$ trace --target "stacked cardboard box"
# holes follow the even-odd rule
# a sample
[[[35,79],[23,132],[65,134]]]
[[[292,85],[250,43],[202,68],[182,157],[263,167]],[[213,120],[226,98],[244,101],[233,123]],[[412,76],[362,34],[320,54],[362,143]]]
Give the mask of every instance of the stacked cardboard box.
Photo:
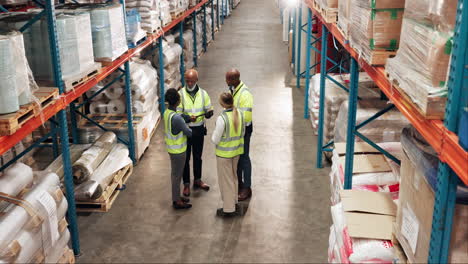
[[[417,105],[423,114],[428,118],[443,118],[445,110],[445,106],[447,91],[446,83],[448,70],[452,49],[452,39],[456,14],[457,1],[447,0],[421,1],[423,0],[406,0],[406,12],[404,18],[402,29],[400,48],[395,58],[389,60],[386,68],[391,80],[394,80],[398,85]]]
[[[388,57],[388,51],[394,51],[398,49],[400,38],[401,27],[404,11],[404,1],[385,1],[351,0],[350,7],[350,23],[349,28],[351,45],[371,64],[376,65],[385,64],[386,57]]]

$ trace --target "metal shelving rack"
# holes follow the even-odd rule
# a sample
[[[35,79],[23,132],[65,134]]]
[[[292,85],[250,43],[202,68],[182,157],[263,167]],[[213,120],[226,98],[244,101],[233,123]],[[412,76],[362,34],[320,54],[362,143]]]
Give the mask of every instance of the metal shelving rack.
[[[196,14],[203,12],[204,16],[203,35],[203,42],[204,52],[207,48],[206,23],[206,7],[209,3],[214,8],[214,0],[203,0],[194,7],[189,9],[185,13],[158,32],[147,36],[145,41],[136,47],[129,50],[109,65],[103,68],[98,75],[84,83],[77,86],[70,92],[64,94],[64,88],[60,65],[59,44],[57,37],[54,1],[46,0],[45,4],[34,0],[37,6],[44,8],[44,11],[40,13],[24,26],[21,31],[25,30],[45,15],[49,25],[48,29],[53,68],[55,85],[59,88],[60,97],[52,104],[42,109],[40,115],[32,118],[28,121],[17,131],[13,135],[0,137],[0,156],[6,152],[47,121],[51,123],[50,132],[19,154],[10,162],[1,168],[0,171],[12,164],[34,148],[42,146],[43,142],[52,137],[54,158],[59,155],[58,147],[61,146],[64,169],[64,178],[67,198],[69,205],[67,215],[72,244],[75,255],[80,255],[80,247],[74,196],[74,189],[71,164],[66,110],[70,106],[71,131],[73,142],[79,143],[76,119],[77,114],[93,123],[102,129],[107,130],[82,113],[77,110],[87,102],[77,103],[76,100],[93,87],[117,70],[123,72],[113,82],[125,77],[125,89],[129,139],[118,139],[129,147],[131,159],[136,163],[133,129],[133,122],[130,82],[130,67],[129,60],[154,43],[158,42],[160,61],[160,102],[161,112],[164,113],[164,73],[162,41],[165,33],[179,26],[180,40],[183,45],[183,34],[184,24],[192,15],[194,24],[194,61],[196,66],[198,57],[196,47]],[[88,101],[102,92],[111,85],[107,85],[88,98]],[[211,14],[212,22],[212,35],[213,41],[215,32],[214,23],[214,10]],[[185,72],[184,59],[182,54],[180,71]],[[217,0],[216,14],[219,18],[219,0]],[[6,8],[0,5],[0,12],[9,12]],[[125,14],[125,3],[121,0],[124,14]],[[57,132],[60,136],[60,144],[58,143]],[[182,83],[184,83],[184,75],[182,74]],[[217,26],[219,27],[219,19]]]
[[[425,119],[419,112],[413,102],[407,100],[394,88],[387,78],[384,67],[373,67],[363,60],[355,50],[351,48],[348,42],[337,28],[336,24],[326,23],[320,13],[313,8],[312,0],[304,0],[305,5],[309,6],[307,28],[307,62],[305,75],[296,71],[299,87],[299,78],[305,76],[306,80],[305,104],[305,117],[308,118],[308,89],[310,78],[310,60],[312,50],[320,53],[320,70],[321,74],[320,85],[319,135],[317,149],[317,167],[322,168],[322,151],[328,151],[333,142],[323,145],[323,129],[324,101],[326,90],[326,79],[334,80],[328,73],[333,69],[327,69],[327,62],[332,62],[332,68],[342,67],[327,56],[327,40],[330,35],[341,44],[351,56],[351,65],[349,71],[351,75],[350,87],[341,87],[349,92],[349,105],[347,139],[353,139],[357,136],[378,149],[387,156],[397,161],[395,158],[359,133],[358,129],[395,107],[402,113],[436,151],[440,159],[433,217],[433,222],[428,263],[447,263],[456,196],[456,187],[459,179],[468,185],[468,154],[460,145],[458,139],[458,125],[462,109],[468,105],[468,52],[467,48],[468,40],[468,8],[463,8],[463,0],[458,0],[458,9],[454,40],[454,45],[448,85],[448,98],[446,110],[445,121]],[[356,115],[358,95],[358,80],[360,68],[367,72],[387,98],[392,102],[390,106],[380,111],[368,120],[356,126]],[[352,179],[354,151],[354,140],[347,140],[345,168],[345,181],[344,188],[349,190],[352,186]],[[322,29],[320,51],[313,46],[318,41],[312,34],[311,30],[314,18]],[[293,25],[295,30],[303,30],[303,26]],[[296,56],[296,61],[300,56],[300,51]]]

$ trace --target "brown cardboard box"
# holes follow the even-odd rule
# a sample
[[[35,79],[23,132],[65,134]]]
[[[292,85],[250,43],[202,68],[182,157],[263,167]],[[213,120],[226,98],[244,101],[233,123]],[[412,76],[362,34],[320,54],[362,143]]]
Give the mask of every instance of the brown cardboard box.
[[[369,7],[376,9],[390,9],[405,8],[405,0],[368,0],[369,2]]]
[[[434,193],[424,176],[421,172],[417,171],[405,153],[401,163],[401,178],[399,202],[395,232],[398,240],[405,252],[409,262],[414,263],[426,263],[428,259],[430,238],[432,227],[432,221],[434,202]],[[456,208],[452,233],[452,241],[449,256],[449,262],[468,263],[468,228],[466,224],[466,218],[468,214],[468,206],[464,205],[460,205]]]
[[[354,190],[342,190],[340,194],[346,219],[346,223],[350,237],[388,240],[392,240],[392,231],[396,213],[396,206],[388,193],[379,193]]]
[[[405,17],[407,18],[416,20],[421,23],[430,25],[434,28],[446,32],[453,31],[455,25],[458,1],[454,0],[406,0],[406,12]]]

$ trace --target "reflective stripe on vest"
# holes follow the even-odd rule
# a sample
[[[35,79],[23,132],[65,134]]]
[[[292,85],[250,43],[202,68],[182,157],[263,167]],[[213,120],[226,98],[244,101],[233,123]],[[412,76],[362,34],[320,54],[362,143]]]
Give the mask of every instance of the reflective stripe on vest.
[[[247,86],[243,83],[240,83],[241,86],[235,94],[234,96],[235,102],[236,107],[244,112],[243,114],[246,121],[246,126],[248,126],[252,124],[252,114],[253,108],[251,107],[241,107],[240,104],[243,94],[247,92],[251,93],[250,92]],[[246,96],[253,96],[250,94],[246,94]]]
[[[167,109],[164,114],[165,134],[166,150],[167,148],[168,153],[173,154],[180,154],[185,152],[187,148],[187,137],[183,134],[182,130],[179,134],[176,135],[172,134],[172,119],[175,115],[176,113],[174,111]]]
[[[189,122],[189,126],[193,127],[196,126],[200,126],[205,123],[205,119],[204,115],[207,110],[211,109],[211,104],[205,106],[206,102],[206,98],[208,95],[203,89],[199,88],[199,91],[196,93],[194,101],[187,91],[185,87],[180,91],[181,99],[181,103],[182,107],[178,107],[176,111],[182,112],[190,116],[197,116],[196,122]]]
[[[216,155],[220,157],[227,158],[232,158],[239,155],[243,154],[244,150],[244,143],[245,125],[243,116],[240,110],[237,110],[239,115],[239,124],[241,127],[236,131],[234,127],[233,116],[233,111],[224,111],[221,116],[225,123],[225,129],[222,137],[219,143],[216,147]]]

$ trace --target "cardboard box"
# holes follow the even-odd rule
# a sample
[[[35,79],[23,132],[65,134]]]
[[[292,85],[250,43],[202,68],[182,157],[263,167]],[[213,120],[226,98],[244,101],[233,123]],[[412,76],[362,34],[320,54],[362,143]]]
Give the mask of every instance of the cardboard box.
[[[397,210],[396,206],[392,200],[390,194],[386,193],[377,193],[364,191],[350,190],[342,190],[340,194],[345,214],[346,222],[350,237],[387,240],[392,240],[392,235],[393,223],[394,223]]]
[[[415,169],[415,165],[411,162],[405,153],[401,164],[401,178],[399,202],[396,225],[395,230],[395,234],[405,253],[410,263],[426,263],[428,259],[431,233],[434,202],[434,192],[424,176],[421,172]],[[468,263],[468,225],[465,223],[468,218],[468,205],[457,205],[455,212],[454,219],[451,244],[449,256],[449,262],[454,263]]]
[[[369,7],[375,9],[398,9],[405,8],[405,0],[368,0],[369,2]]]
[[[356,142],[354,149],[353,170],[353,174],[363,173],[380,172],[387,172],[391,171],[391,168],[383,155],[379,151],[368,144],[364,142]],[[335,143],[335,149],[338,153],[340,157],[340,171],[344,174],[345,169],[346,151],[346,143]]]
[[[413,19],[423,24],[427,24],[436,29],[446,32],[453,31],[455,26],[457,10],[458,1],[454,0],[406,0],[406,11],[405,18]]]
[[[321,6],[322,8],[327,9],[334,9],[338,8],[338,0],[320,0]]]

